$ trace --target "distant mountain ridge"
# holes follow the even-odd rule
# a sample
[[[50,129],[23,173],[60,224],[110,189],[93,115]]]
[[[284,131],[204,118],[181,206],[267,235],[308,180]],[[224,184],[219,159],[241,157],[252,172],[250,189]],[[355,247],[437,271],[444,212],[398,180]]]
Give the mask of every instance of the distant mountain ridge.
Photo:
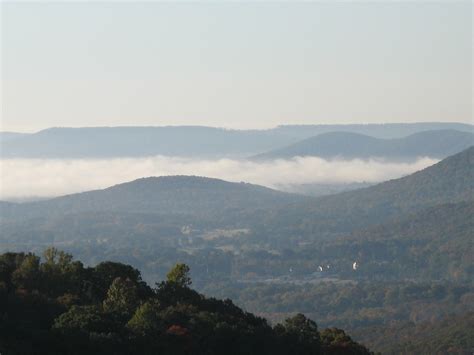
[[[33,134],[0,134],[0,150],[3,158],[81,158],[138,157],[159,155],[170,156],[197,157],[245,157],[280,148],[320,134],[337,131],[345,131],[380,138],[399,138],[422,131],[433,130],[455,130],[474,133],[474,125],[455,123],[415,123],[413,124],[380,124],[280,126],[272,129],[260,130],[236,130],[199,126],[132,127],[49,128]]]
[[[404,138],[382,139],[351,132],[337,132],[325,133],[282,148],[254,156],[252,159],[257,160],[287,159],[297,157],[314,156],[324,158],[340,158],[345,159],[364,158],[411,159],[422,157],[428,157],[441,159],[466,149],[474,144],[474,133],[451,130],[437,130],[415,133]]]
[[[275,131],[286,132],[284,133],[295,137],[305,135],[307,138],[321,134],[330,132],[343,131],[368,135],[377,138],[385,139],[400,138],[408,136],[415,133],[434,130],[453,130],[469,132],[474,132],[474,124],[442,122],[420,122],[416,123],[378,123],[356,124],[335,124],[331,125],[327,124],[313,125],[283,125],[275,128]]]
[[[4,132],[0,132],[0,143],[10,140],[17,139],[21,137],[25,137],[29,135],[26,133],[8,132],[2,131]]]

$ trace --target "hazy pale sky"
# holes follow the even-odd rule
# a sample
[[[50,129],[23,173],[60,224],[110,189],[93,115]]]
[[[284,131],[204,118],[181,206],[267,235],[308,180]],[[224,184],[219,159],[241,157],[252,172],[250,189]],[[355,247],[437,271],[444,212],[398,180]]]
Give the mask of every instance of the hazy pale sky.
[[[55,126],[144,125],[173,125],[186,124],[241,128],[274,126],[279,124],[320,123],[445,121],[472,122],[472,22],[472,1],[456,2],[274,2],[88,2],[2,2],[1,7],[1,68],[2,130],[29,131]]]

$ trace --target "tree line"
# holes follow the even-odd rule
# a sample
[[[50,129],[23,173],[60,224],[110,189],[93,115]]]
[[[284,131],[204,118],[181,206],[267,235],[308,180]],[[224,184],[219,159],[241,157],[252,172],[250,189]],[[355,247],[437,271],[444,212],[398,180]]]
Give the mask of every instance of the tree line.
[[[41,257],[31,253],[5,253],[0,256],[0,354],[7,354],[224,354],[371,354],[368,349],[354,341],[341,329],[333,328],[320,331],[316,323],[302,314],[297,314],[272,327],[265,319],[240,309],[230,299],[222,300],[208,298],[192,289],[189,266],[177,263],[169,272],[166,279],[151,287],[143,281],[139,271],[129,265],[107,261],[88,268],[69,254],[54,248],[48,248]]]

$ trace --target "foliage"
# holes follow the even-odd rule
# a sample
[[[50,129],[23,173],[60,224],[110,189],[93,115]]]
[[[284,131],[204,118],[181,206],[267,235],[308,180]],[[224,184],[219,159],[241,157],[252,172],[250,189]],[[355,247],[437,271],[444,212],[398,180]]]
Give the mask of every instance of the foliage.
[[[144,336],[150,336],[154,334],[158,334],[164,330],[164,325],[162,319],[159,315],[160,311],[162,308],[159,301],[155,299],[150,299],[152,300],[147,301],[138,307],[135,312],[132,318],[128,321],[127,326],[130,329],[135,333]]]
[[[343,328],[351,333],[355,339],[369,345],[371,349],[385,353],[389,350],[395,353],[405,353],[395,346],[403,341],[409,349],[408,343],[420,350],[426,340],[426,349],[434,339],[429,339],[430,332],[436,330],[438,334],[436,341],[438,348],[448,349],[456,338],[456,350],[468,352],[471,346],[467,340],[472,332],[472,316],[464,319],[462,328],[456,325],[465,314],[474,311],[474,288],[472,284],[461,284],[449,282],[415,282],[411,281],[385,282],[361,282],[355,283],[322,281],[316,284],[295,284],[239,283],[223,282],[210,285],[203,289],[204,293],[220,297],[232,297],[236,303],[249,310],[264,316],[274,322],[280,322],[293,313],[301,312],[318,321],[320,326]],[[420,353],[419,350],[408,353]]]
[[[139,303],[138,291],[136,285],[133,281],[129,279],[125,279],[118,277],[113,281],[108,290],[106,299],[103,302],[103,309],[107,312],[112,312],[123,313],[128,315],[132,314],[137,307]]]
[[[370,327],[358,329],[357,333],[364,333],[365,341],[385,354],[421,354],[425,355],[438,354],[471,354],[474,347],[474,312],[467,312],[462,314],[451,315],[439,320],[418,322],[409,321],[392,323],[384,327]],[[359,334],[357,338],[362,338]]]
[[[171,269],[167,275],[167,282],[176,284],[177,285],[183,287],[188,287],[192,284],[191,279],[189,275],[190,269],[186,264],[180,263],[178,264],[177,264]]]
[[[334,328],[329,328],[321,331],[321,341],[323,345],[323,349],[327,352],[338,354],[365,354],[365,348],[351,339],[342,329]]]
[[[321,352],[321,346],[320,335],[317,326],[315,322],[307,318],[302,314],[299,313],[292,317],[285,320],[284,323],[275,327],[278,333],[287,338],[292,340],[296,347],[292,350],[299,354],[312,354]]]
[[[273,328],[263,319],[240,309],[229,300],[220,300],[205,297],[190,288],[189,267],[182,263],[172,268],[167,281],[160,282],[154,291],[141,281],[140,273],[127,265],[115,263],[102,263],[94,267],[84,267],[81,263],[74,261],[71,255],[54,249],[48,249],[42,264],[34,254],[10,253],[0,255],[0,305],[0,351],[4,354],[126,354],[273,354],[289,354],[296,349],[301,354],[335,354],[330,347],[321,348],[319,331],[315,323],[300,314]],[[32,271],[41,280],[36,283],[27,283],[24,275],[30,275]],[[354,342],[353,349],[365,349],[361,354],[370,354],[367,349]],[[112,270],[115,277],[111,282],[110,277],[104,270]],[[106,295],[102,291],[108,283]]]

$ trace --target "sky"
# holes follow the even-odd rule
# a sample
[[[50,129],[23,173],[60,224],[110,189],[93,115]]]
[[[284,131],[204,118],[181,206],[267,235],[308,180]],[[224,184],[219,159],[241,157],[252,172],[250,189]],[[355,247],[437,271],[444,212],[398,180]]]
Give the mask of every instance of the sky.
[[[204,125],[234,128],[264,128],[284,124],[401,122],[435,121],[472,122],[472,22],[473,6],[471,1],[429,2],[408,1],[364,2],[227,2],[133,2],[129,1],[23,2],[3,1],[1,5],[1,130],[31,132],[54,126],[180,125]]]

